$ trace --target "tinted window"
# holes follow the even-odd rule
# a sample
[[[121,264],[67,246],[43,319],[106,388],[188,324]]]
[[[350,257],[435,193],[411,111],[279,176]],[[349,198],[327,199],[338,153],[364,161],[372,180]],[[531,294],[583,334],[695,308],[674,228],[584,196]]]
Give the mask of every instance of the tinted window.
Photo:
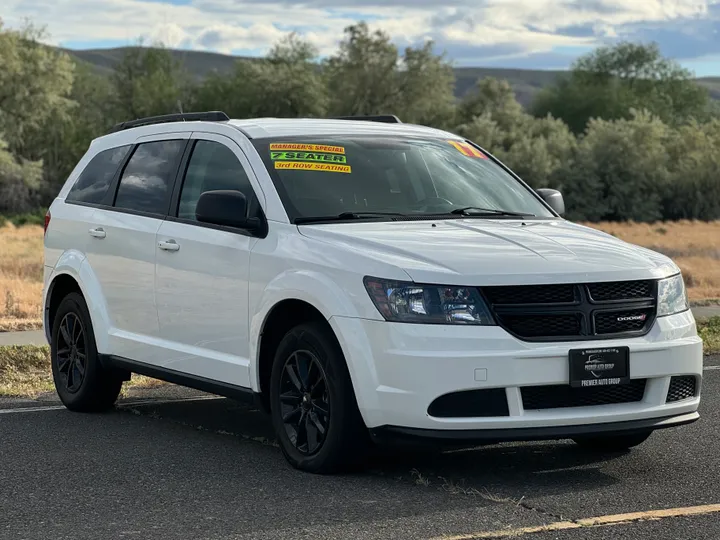
[[[121,178],[114,207],[159,214],[164,214],[168,203],[169,195],[176,171],[177,162],[185,144],[184,140],[172,140],[146,143],[139,145],[129,161]]]
[[[254,144],[262,157],[291,219],[334,216],[347,212],[386,212],[403,214],[408,216],[443,215],[453,216],[452,212],[466,207],[530,214],[545,218],[553,216],[531,191],[478,149],[464,141],[430,138],[365,135],[359,136],[255,140]]]
[[[103,151],[99,153],[90,161],[82,172],[66,197],[67,201],[81,202],[98,204],[102,202],[119,166],[129,151],[132,145],[128,145]]]
[[[181,193],[178,210],[178,217],[195,220],[195,211],[199,197],[204,192],[214,190],[234,190],[241,191],[248,198],[248,208],[253,208],[255,201],[254,192],[244,168],[232,151],[224,145],[216,142],[200,140],[196,143],[190,159]]]

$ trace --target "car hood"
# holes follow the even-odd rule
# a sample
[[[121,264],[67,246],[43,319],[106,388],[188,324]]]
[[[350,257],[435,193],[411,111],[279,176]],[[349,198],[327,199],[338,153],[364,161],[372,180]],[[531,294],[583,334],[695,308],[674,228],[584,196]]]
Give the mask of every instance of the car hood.
[[[526,220],[453,219],[448,220],[401,222],[361,222],[302,225],[297,228],[306,237],[363,255],[370,260],[369,268],[362,271],[379,273],[388,264],[403,269],[414,282],[462,285],[540,284],[564,282],[582,282],[663,278],[678,272],[677,266],[664,255],[627,243],[600,231],[563,220]]]

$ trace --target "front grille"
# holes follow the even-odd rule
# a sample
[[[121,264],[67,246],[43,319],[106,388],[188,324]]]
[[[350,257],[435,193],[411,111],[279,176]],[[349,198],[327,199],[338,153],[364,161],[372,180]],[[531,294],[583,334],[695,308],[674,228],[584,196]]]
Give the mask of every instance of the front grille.
[[[654,298],[653,282],[646,280],[642,281],[611,282],[607,283],[593,283],[588,285],[589,294],[592,300],[600,302],[605,301],[614,301],[634,299],[650,299]]]
[[[644,398],[646,379],[636,379],[625,385],[597,387],[573,387],[569,385],[555,385],[528,387],[521,388],[521,393],[524,410],[540,410],[558,408],[579,407],[638,402]]]
[[[520,304],[547,304],[572,303],[576,301],[575,294],[575,288],[573,285],[561,284],[560,285],[530,286],[498,287],[487,287],[482,289],[491,303],[507,305]]]
[[[509,411],[505,388],[496,388],[494,389],[482,389],[456,392],[444,395],[434,400],[428,408],[428,412],[430,416],[441,418],[486,417],[509,416]]]
[[[676,376],[671,378],[671,380],[667,396],[666,402],[675,402],[696,397],[696,377],[692,376]]]
[[[543,316],[527,315],[508,315],[503,317],[503,321],[508,327],[512,328],[514,333],[518,334],[524,337],[533,338],[551,336],[580,335],[581,331],[581,317],[576,314],[562,315],[564,314],[551,314]]]
[[[562,341],[604,339],[643,335],[649,331],[656,317],[656,281],[641,281],[576,284],[566,284],[482,287],[482,291],[499,325],[518,338],[529,341]]]

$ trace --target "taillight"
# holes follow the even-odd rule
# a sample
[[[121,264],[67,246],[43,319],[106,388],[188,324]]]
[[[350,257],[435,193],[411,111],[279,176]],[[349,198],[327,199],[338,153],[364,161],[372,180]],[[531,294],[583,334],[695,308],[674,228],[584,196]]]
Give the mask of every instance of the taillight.
[[[51,214],[49,210],[46,213],[44,220],[44,236],[47,232],[47,231],[51,218]]]

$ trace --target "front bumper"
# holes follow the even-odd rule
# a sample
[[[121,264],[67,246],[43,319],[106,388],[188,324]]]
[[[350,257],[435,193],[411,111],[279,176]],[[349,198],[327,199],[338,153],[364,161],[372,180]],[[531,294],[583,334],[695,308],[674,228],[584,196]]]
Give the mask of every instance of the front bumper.
[[[702,340],[697,336],[694,318],[690,311],[658,319],[647,335],[635,338],[565,343],[532,343],[520,341],[498,327],[478,327],[402,324],[351,318],[332,317],[330,321],[346,356],[360,411],[369,429],[377,431],[397,431],[421,435],[427,430],[452,437],[477,439],[519,440],[567,437],[583,426],[591,426],[596,432],[613,423],[619,430],[621,423],[635,430],[630,423],[648,420],[653,430],[672,422],[668,418],[689,419],[698,410],[702,377]],[[526,387],[569,385],[568,350],[593,347],[629,346],[630,350],[630,378],[646,380],[641,400],[632,402],[525,410],[522,391]],[[507,414],[502,416],[458,417],[438,417],[429,415],[428,408],[435,399],[446,394],[478,389],[503,389],[507,400]],[[688,399],[666,402],[672,376],[688,376],[696,378],[696,393]],[[514,435],[507,430],[517,430]]]
[[[682,426],[697,421],[700,417],[698,411],[677,416],[645,419],[622,422],[613,422],[579,425],[570,425],[547,427],[517,428],[474,430],[423,429],[392,426],[380,426],[369,431],[375,441],[383,443],[388,442],[409,442],[414,443],[435,441],[451,444],[480,443],[486,444],[516,441],[554,440],[593,435],[597,436],[608,435],[626,435],[660,429]]]

